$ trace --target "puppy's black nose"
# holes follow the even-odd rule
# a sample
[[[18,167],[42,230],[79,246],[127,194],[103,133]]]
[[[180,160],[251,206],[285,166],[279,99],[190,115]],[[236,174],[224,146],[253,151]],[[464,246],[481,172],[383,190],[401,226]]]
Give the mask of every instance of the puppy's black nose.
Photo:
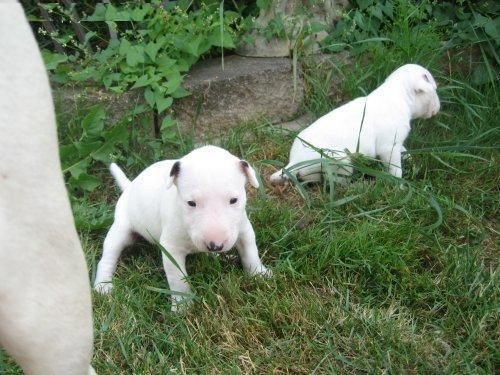
[[[223,243],[219,245],[215,244],[213,241],[209,241],[211,242],[207,245],[208,250],[213,252],[220,251],[223,249],[224,245]]]

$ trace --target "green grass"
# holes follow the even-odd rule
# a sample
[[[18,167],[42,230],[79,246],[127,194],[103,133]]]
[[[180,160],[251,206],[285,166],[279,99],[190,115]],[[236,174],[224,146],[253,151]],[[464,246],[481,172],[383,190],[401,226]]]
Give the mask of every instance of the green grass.
[[[167,285],[161,264],[160,250],[143,242],[126,251],[119,261],[113,293],[109,296],[94,295],[95,349],[93,364],[99,374],[218,373],[357,373],[361,372],[494,373],[499,367],[499,196],[500,176],[498,164],[499,111],[494,83],[478,88],[470,87],[468,70],[459,68],[461,49],[455,56],[457,60],[447,61],[440,48],[440,36],[432,27],[416,29],[402,21],[401,33],[388,34],[399,42],[373,45],[362,55],[353,57],[352,65],[341,67],[315,67],[305,70],[308,91],[306,108],[319,116],[343,102],[373,89],[396,67],[409,61],[429,66],[439,82],[442,111],[434,120],[416,121],[406,145],[412,158],[403,165],[409,186],[405,191],[389,179],[365,179],[359,172],[350,185],[332,190],[322,184],[305,188],[308,205],[295,187],[274,188],[266,184],[264,190],[250,194],[248,209],[264,263],[274,269],[273,279],[252,278],[244,274],[234,251],[220,257],[203,254],[188,257],[187,268],[196,299],[186,315],[171,314],[169,296],[154,289],[166,290]],[[221,139],[224,147],[250,161],[260,171],[264,182],[274,170],[266,160],[285,162],[293,136],[264,122],[237,127]],[[83,222],[96,213],[87,206],[98,206],[108,217],[118,196],[103,165],[94,170],[106,179],[106,185],[85,197],[75,216]],[[83,245],[93,278],[105,229],[82,232]],[[20,371],[6,355],[0,362],[6,374]],[[150,163],[151,154],[138,141],[133,151]],[[327,74],[339,75],[343,83],[332,91]]]

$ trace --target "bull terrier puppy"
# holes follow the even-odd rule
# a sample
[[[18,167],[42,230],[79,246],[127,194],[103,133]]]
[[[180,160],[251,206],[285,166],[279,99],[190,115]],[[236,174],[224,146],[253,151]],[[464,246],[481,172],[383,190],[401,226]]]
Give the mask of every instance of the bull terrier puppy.
[[[253,169],[247,162],[239,159],[227,151],[215,146],[204,146],[193,151],[179,160],[167,160],[156,163],[147,168],[131,182],[115,163],[110,166],[111,173],[123,192],[117,202],[114,221],[104,241],[102,257],[98,265],[94,288],[101,293],[108,293],[112,287],[111,281],[120,254],[125,247],[132,244],[137,234],[152,243],[159,243],[170,256],[164,253],[162,257],[165,273],[171,290],[179,294],[172,294],[172,311],[176,311],[184,295],[190,293],[190,288],[185,279],[186,275],[185,261],[186,255],[195,252],[221,253],[229,250],[236,244],[244,269],[252,275],[257,274],[270,275],[270,271],[261,262],[256,244],[254,231],[245,211],[246,199],[245,186],[247,182],[257,189],[259,184]]]
[[[288,165],[284,168],[300,181],[311,182],[321,181],[323,165],[320,159],[325,155],[336,160],[335,172],[340,176],[339,181],[345,180],[344,176],[352,175],[352,167],[346,150],[350,153],[358,152],[372,158],[379,157],[381,161],[387,164],[389,173],[398,178],[402,177],[401,155],[405,150],[403,144],[409,133],[411,120],[419,118],[429,118],[437,114],[440,108],[440,102],[436,91],[437,85],[432,75],[427,69],[415,64],[407,64],[394,71],[380,86],[367,96],[355,99],[325,115],[299,133],[292,146]],[[269,177],[273,184],[283,183],[289,179],[282,169]]]

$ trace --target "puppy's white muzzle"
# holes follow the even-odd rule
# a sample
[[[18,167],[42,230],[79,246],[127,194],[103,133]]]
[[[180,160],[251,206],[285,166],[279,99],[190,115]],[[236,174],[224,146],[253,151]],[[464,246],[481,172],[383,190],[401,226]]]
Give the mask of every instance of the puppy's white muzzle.
[[[430,118],[434,116],[439,112],[440,108],[440,101],[438,96],[436,92],[434,91],[430,100],[428,112],[423,117],[426,119]]]

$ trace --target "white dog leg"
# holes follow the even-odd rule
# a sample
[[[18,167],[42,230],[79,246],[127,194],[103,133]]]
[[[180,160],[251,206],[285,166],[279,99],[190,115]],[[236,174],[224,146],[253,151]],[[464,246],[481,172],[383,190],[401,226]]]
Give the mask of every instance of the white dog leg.
[[[268,269],[263,265],[258,253],[258,249],[256,243],[254,230],[250,222],[247,217],[244,218],[245,222],[241,231],[236,245],[244,270],[252,275],[255,275],[259,274],[267,276],[272,276],[272,271]]]
[[[402,175],[401,160],[401,146],[395,145],[392,149],[381,153],[379,155],[382,162],[386,163],[388,166],[388,172],[392,175],[401,179]]]
[[[174,246],[170,245],[167,240],[161,239],[160,243],[163,248],[162,255],[163,266],[168,282],[170,290],[174,292],[171,297],[172,304],[171,309],[172,312],[176,312],[182,310],[188,306],[188,304],[185,298],[192,293],[189,285],[185,279],[187,275],[185,264],[186,253],[181,251],[176,251]],[[169,252],[170,257],[166,255],[163,251]]]
[[[124,248],[132,244],[134,240],[134,237],[132,231],[128,225],[115,221],[111,227],[105,239],[103,246],[103,254],[101,259],[98,264],[94,286],[97,291],[102,294],[106,294],[110,292],[112,288],[112,276],[116,269],[118,259]]]

